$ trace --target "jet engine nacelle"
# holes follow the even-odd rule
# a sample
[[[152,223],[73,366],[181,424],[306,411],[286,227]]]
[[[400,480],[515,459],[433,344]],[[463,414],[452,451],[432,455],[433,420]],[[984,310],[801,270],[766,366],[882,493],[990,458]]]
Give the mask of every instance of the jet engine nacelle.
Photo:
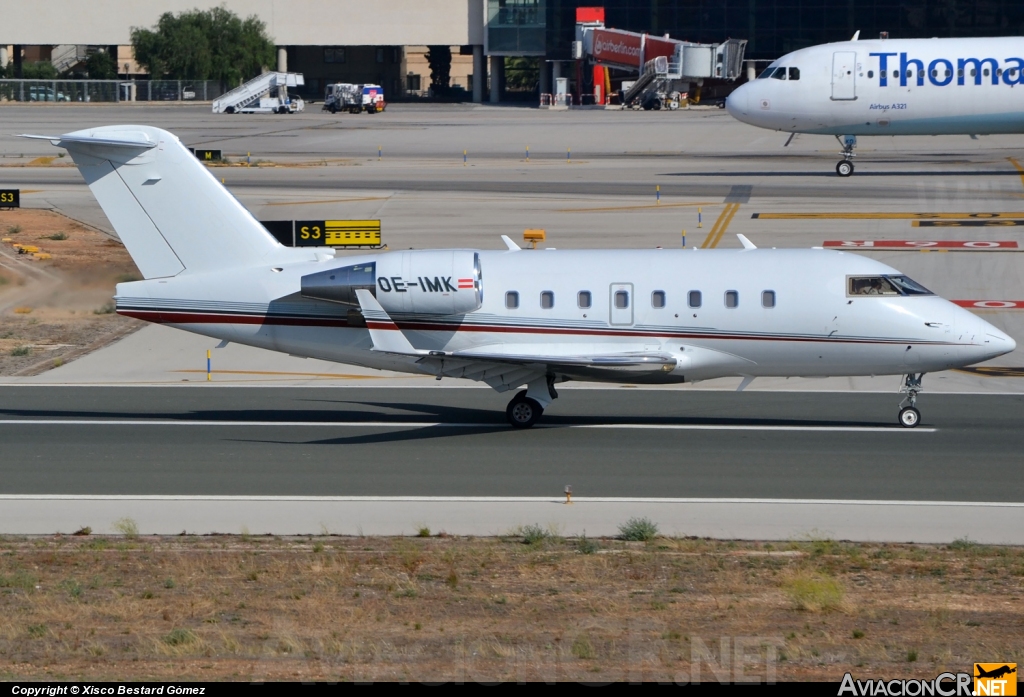
[[[480,308],[482,303],[482,288],[479,258],[477,252],[454,250],[412,250],[383,254],[371,262],[336,268],[302,277],[301,292],[303,297],[313,298],[355,307],[359,306],[355,291],[360,288],[370,290],[387,313],[397,314],[457,315],[472,312]]]

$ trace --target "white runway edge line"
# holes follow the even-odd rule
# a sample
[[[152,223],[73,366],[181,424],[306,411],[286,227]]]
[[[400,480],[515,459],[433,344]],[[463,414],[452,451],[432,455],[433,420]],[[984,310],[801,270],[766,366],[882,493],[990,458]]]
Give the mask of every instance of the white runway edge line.
[[[125,426],[256,427],[363,428],[388,428],[401,429],[420,428],[507,429],[505,423],[392,422],[378,421],[356,422],[224,421],[196,420],[155,420],[9,419],[0,421],[0,426],[44,425],[49,426]],[[795,425],[665,424],[539,424],[536,429],[592,429],[615,430],[620,429],[653,430],[740,431],[833,432],[877,433],[935,433],[938,429],[932,428],[907,429],[897,426],[874,427],[868,426],[803,426]]]
[[[541,503],[565,505],[565,498],[545,496],[540,497],[464,496],[297,496],[245,495],[147,495],[101,494],[0,494],[0,501],[119,501],[222,502],[371,503]],[[606,503],[627,504],[727,504],[891,506],[1014,508],[1024,508],[1024,502],[983,502],[959,501],[826,499],[715,498],[602,497],[601,497],[573,497],[573,504],[602,504]]]

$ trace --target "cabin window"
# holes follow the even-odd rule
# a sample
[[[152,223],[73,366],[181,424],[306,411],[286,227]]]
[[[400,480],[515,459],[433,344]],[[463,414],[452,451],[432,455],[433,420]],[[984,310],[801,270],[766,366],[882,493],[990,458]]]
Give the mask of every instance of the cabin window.
[[[899,71],[897,70],[893,70],[892,73],[892,77],[894,78],[898,78],[899,76]]]
[[[957,70],[957,76],[958,78],[962,78],[964,76],[964,72],[962,68],[961,68]]]
[[[727,308],[734,308],[738,307],[738,302],[739,296],[738,291],[730,290],[725,292],[725,304]]]
[[[518,309],[519,305],[519,293],[515,291],[510,291],[506,293],[505,300],[505,304],[507,309]]]
[[[869,70],[868,73],[868,78],[873,78],[874,76],[874,72],[871,70]]]
[[[937,77],[938,72],[936,69],[932,69],[931,72],[931,77],[933,78]]]
[[[1015,77],[1016,73],[1016,69],[1010,69],[1008,72],[1008,73],[1011,78]]]
[[[796,67],[789,67],[788,80],[800,80],[800,69]]]
[[[691,290],[688,294],[688,304],[690,308],[700,308],[702,303],[702,295],[701,291]]]
[[[971,77],[976,77],[977,73],[976,69],[971,69],[970,74]]]
[[[553,291],[542,291],[540,295],[540,304],[542,309],[552,309],[554,305],[554,295]]]
[[[997,68],[995,72],[996,77],[1001,77],[1002,75],[1002,70],[1001,68]]]
[[[652,292],[652,307],[659,309],[665,307],[666,303],[666,292],[659,290]]]
[[[762,292],[762,306],[765,308],[774,308],[776,303],[776,296],[775,291],[771,290],[766,290]]]
[[[984,68],[983,71],[983,76],[987,77],[990,74],[989,69],[990,68]]]
[[[913,72],[912,70],[908,70],[905,72],[905,76],[908,78],[912,78],[913,76]]]
[[[584,309],[589,309],[592,304],[592,295],[590,291],[580,291],[578,294],[578,304],[579,308]]]
[[[771,77],[774,79],[785,80],[787,75],[787,69],[783,67],[779,67],[781,68],[776,68]]]
[[[886,70],[880,70],[879,72],[879,76],[881,79],[885,79],[886,77]]]
[[[862,277],[848,277],[848,295],[896,296],[923,295],[933,295],[931,291],[906,276],[900,275],[892,276]]]
[[[620,290],[614,293],[614,304],[616,309],[625,309],[629,307],[629,295],[628,291]]]

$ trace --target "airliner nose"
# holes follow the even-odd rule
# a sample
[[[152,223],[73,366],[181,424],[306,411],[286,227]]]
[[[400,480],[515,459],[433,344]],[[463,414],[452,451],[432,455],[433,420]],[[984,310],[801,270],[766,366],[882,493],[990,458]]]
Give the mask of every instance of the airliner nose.
[[[743,121],[745,116],[749,111],[748,103],[750,90],[749,85],[745,84],[740,86],[727,96],[725,107],[727,112],[736,119]]]

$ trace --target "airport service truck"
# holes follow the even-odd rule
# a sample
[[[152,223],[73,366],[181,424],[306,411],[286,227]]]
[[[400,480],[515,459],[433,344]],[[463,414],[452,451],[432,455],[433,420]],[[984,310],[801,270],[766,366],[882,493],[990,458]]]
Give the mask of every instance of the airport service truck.
[[[362,112],[373,113],[383,112],[386,107],[383,88],[379,85],[367,84],[336,83],[327,85],[322,109],[335,113],[346,111],[353,114]]]

